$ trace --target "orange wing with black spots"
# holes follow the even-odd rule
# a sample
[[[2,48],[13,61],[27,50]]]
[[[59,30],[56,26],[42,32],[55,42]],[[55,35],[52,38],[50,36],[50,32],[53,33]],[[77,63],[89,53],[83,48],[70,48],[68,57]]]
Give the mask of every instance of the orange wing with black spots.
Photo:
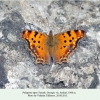
[[[81,30],[73,30],[65,32],[60,33],[53,36],[51,30],[49,34],[49,35],[44,34],[44,33],[33,31],[25,30],[27,31],[23,31],[22,38],[26,39],[29,45],[29,49],[31,50],[32,55],[34,55],[36,59],[36,63],[49,64],[50,64],[50,60],[52,56],[52,59],[53,57],[54,63],[58,64],[56,63],[61,64],[63,62],[67,62],[68,57],[72,51],[76,48],[78,41],[85,36],[85,31]]]
[[[23,31],[22,38],[26,39],[29,45],[29,48],[32,54],[33,55],[34,55],[36,59],[36,63],[48,64],[50,61],[50,56],[48,50],[48,46],[46,46],[47,37],[49,37],[47,35],[40,32],[25,30],[27,31]]]
[[[55,35],[54,38],[56,42],[56,46],[55,44],[54,49],[55,52],[53,58],[55,63],[57,63],[61,64],[63,62],[67,62],[68,57],[72,51],[76,48],[78,41],[85,36],[85,31],[81,30],[72,30],[70,31],[69,31],[58,34]]]

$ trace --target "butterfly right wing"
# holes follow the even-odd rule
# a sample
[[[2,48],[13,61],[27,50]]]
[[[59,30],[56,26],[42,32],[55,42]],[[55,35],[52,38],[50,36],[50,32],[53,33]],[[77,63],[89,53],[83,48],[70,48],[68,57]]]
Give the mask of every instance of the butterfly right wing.
[[[58,34],[54,35],[55,44],[54,47],[54,51],[53,58],[55,63],[61,64],[63,62],[67,62],[68,57],[70,54],[77,46],[78,41],[85,36],[85,31],[81,30],[72,30],[70,31],[65,32]]]

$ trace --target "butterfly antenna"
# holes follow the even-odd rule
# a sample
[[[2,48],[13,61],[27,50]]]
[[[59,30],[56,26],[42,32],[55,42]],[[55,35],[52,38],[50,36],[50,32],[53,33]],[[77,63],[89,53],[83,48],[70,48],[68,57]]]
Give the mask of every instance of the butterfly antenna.
[[[30,30],[32,30],[32,24],[30,22],[29,25]]]
[[[77,19],[79,19],[79,15],[81,10],[82,4],[82,2],[79,3],[81,3],[79,8],[78,17],[76,20],[76,31],[78,28],[78,24],[79,20]]]
[[[47,27],[51,28],[49,26],[48,18],[47,16],[46,19]]]
[[[23,30],[26,30],[26,23],[24,21],[24,26]]]

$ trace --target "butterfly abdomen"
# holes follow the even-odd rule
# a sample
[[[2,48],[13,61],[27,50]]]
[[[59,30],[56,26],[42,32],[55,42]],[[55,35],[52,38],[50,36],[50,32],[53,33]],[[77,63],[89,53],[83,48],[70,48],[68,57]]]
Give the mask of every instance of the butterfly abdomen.
[[[54,56],[53,55],[53,49],[54,43],[53,42],[54,38],[52,32],[53,31],[50,31],[47,39],[47,44],[50,57]]]

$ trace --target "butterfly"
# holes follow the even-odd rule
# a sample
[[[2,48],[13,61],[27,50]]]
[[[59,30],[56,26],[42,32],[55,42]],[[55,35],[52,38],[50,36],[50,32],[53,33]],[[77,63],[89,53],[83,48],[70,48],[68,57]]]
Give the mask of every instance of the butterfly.
[[[25,39],[28,43],[29,50],[30,50],[32,55],[35,57],[36,61],[36,63],[46,64],[50,64],[51,58],[52,58],[54,63],[57,64],[62,64],[62,62],[67,62],[67,60],[69,56],[76,47],[77,47],[78,41],[84,37],[85,37],[85,33],[87,33],[83,30],[73,30],[60,33],[53,35],[52,31],[49,32],[49,35],[46,34],[41,32],[38,32],[34,30],[26,30],[22,32],[22,39]]]

